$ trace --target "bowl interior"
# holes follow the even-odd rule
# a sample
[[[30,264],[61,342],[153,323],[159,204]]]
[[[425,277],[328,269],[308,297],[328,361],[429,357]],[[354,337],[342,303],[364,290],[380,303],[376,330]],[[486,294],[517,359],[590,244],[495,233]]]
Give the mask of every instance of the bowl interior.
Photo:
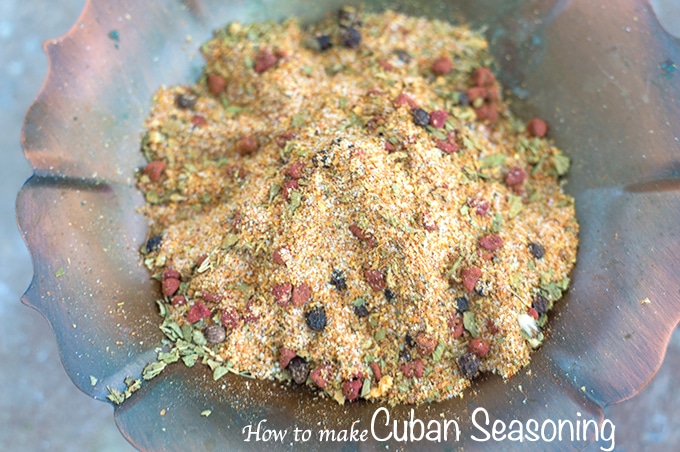
[[[498,63],[496,72],[513,97],[514,110],[523,118],[538,116],[549,120],[551,137],[573,160],[567,190],[575,197],[582,238],[572,285],[551,319],[550,338],[525,370],[507,383],[491,375],[478,380],[462,399],[415,407],[414,416],[423,420],[456,419],[464,433],[456,445],[476,446],[468,433],[474,408],[483,407],[495,420],[575,418],[577,410],[584,418],[600,420],[602,406],[628,398],[641,389],[660,365],[671,332],[678,320],[680,271],[676,261],[680,253],[679,153],[680,86],[672,69],[680,57],[678,41],[662,31],[645,0],[621,0],[614,8],[585,0],[473,0],[456,2],[378,1],[363,2],[368,10],[391,9],[484,27]],[[23,300],[45,315],[55,331],[65,367],[76,385],[89,395],[105,400],[109,387],[125,389],[125,377],[139,378],[142,367],[154,359],[161,339],[156,303],[160,291],[140,262],[138,250],[146,237],[145,219],[135,211],[144,201],[134,186],[134,170],[145,163],[138,146],[152,94],[162,84],[190,84],[199,76],[203,62],[197,47],[211,36],[211,30],[233,20],[255,21],[295,16],[311,21],[349,1],[251,1],[187,0],[183,2],[109,2],[90,0],[79,22],[66,36],[46,46],[51,68],[44,88],[27,115],[23,136],[24,152],[36,171],[18,196],[19,225],[33,256],[35,277]],[[366,430],[379,406],[359,403],[340,407],[307,391],[290,390],[273,383],[226,376],[216,384],[203,366],[188,369],[176,363],[115,409],[116,422],[129,440],[140,449],[181,449],[258,448],[258,443],[243,441],[242,427],[266,419],[267,428],[289,429],[349,428],[355,420]],[[391,419],[408,420],[412,406],[389,408]],[[383,416],[375,427],[379,438],[387,435]],[[583,446],[583,442],[559,444],[566,449]],[[199,416],[206,409],[213,411],[209,417]],[[442,447],[426,441],[423,446]]]

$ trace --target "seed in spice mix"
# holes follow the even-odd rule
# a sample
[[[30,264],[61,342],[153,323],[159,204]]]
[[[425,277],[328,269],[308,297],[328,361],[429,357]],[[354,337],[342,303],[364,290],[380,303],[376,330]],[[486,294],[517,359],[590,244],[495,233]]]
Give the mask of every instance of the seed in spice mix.
[[[200,48],[206,60],[205,75],[195,86],[164,87],[155,94],[142,146],[149,163],[136,176],[148,202],[142,209],[153,232],[140,250],[146,267],[161,280],[162,331],[180,348],[178,330],[207,345],[192,349],[197,355],[185,356],[185,347],[179,350],[183,363],[222,362],[212,376],[233,373],[310,385],[323,396],[342,403],[361,400],[414,404],[458,396],[482,370],[510,378],[529,362],[531,352],[543,341],[547,313],[563,294],[576,257],[578,227],[572,198],[562,192],[561,179],[570,163],[546,136],[549,128],[543,119],[519,120],[510,111],[494,72],[486,41],[471,28],[394,13],[363,14],[355,7],[344,7],[337,15],[302,29],[297,21],[227,26]],[[552,244],[548,254],[540,243]]]

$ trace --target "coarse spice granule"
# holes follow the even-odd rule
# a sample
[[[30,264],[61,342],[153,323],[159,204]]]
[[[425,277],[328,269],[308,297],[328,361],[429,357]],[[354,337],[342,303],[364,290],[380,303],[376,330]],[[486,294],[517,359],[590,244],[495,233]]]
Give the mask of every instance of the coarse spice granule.
[[[162,283],[162,327],[171,344],[145,372],[144,378],[156,376],[170,362],[207,363],[216,380],[227,373],[306,384],[341,403],[361,399],[413,404],[459,396],[479,372],[494,372],[508,379],[529,362],[531,349],[541,345],[548,311],[561,296],[576,258],[578,228],[573,201],[560,187],[570,162],[547,138],[546,122],[536,118],[526,123],[511,115],[492,70],[486,42],[480,34],[465,27],[388,12],[358,16],[357,11],[346,7],[340,15],[304,29],[293,19],[282,23],[230,24],[200,48],[206,60],[204,75],[195,86],[162,87],[155,95],[142,146],[149,163],[138,174],[138,185],[148,201],[142,209],[150,224],[149,239],[142,248],[145,264]]]

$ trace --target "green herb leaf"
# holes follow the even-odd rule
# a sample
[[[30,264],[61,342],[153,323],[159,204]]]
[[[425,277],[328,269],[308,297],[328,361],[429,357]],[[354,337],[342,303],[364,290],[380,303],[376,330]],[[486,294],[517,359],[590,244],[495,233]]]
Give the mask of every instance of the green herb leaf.
[[[477,327],[474,313],[471,311],[465,311],[463,314],[463,321],[465,329],[470,333],[473,338],[478,337]]]
[[[375,336],[374,336],[376,341],[382,341],[386,336],[386,330],[382,328],[380,328],[375,332]]]
[[[144,380],[150,380],[157,376],[164,370],[167,365],[165,362],[156,361],[150,363],[144,368],[142,372],[142,376]]]
[[[565,175],[568,172],[570,164],[570,159],[562,154],[557,154],[553,156],[553,161],[555,169],[558,175],[561,176]]]
[[[441,360],[446,347],[444,343],[439,343],[432,354],[432,361],[436,363],[440,362]]]
[[[302,196],[300,192],[296,190],[297,191],[292,191],[290,194],[290,201],[289,210],[292,215],[301,204],[301,200]]]
[[[203,410],[200,414],[201,416],[206,417],[211,416],[209,415],[213,412],[209,409],[205,410]]]
[[[356,298],[352,303],[352,305],[357,307],[361,306],[365,306],[367,302],[366,301],[364,298]]]
[[[238,242],[240,238],[238,234],[230,233],[224,237],[224,238],[221,244],[221,248],[224,250],[228,249],[232,247]]]
[[[498,167],[502,166],[504,164],[506,157],[504,154],[493,154],[487,156],[480,159],[481,167],[483,169]]]
[[[222,365],[217,367],[213,370],[213,380],[216,381],[218,380],[231,371],[228,367]]]
[[[98,379],[94,376],[90,375],[90,382],[91,386],[96,386]]]
[[[281,186],[277,184],[273,184],[270,188],[269,193],[269,197],[268,204],[271,204],[273,200],[281,190]]]
[[[65,270],[63,268],[59,268],[55,273],[55,277],[58,278],[64,275],[65,274]]]
[[[523,208],[523,203],[521,197],[516,195],[511,194],[508,199],[509,209],[509,213],[508,215],[510,219],[514,219],[521,211]]]
[[[371,379],[370,377],[366,377],[363,382],[361,391],[360,393],[360,397],[365,398],[370,394],[371,386]]]
[[[120,404],[125,401],[125,396],[122,392],[117,389],[107,385],[107,389],[109,393],[106,398],[116,404]]]

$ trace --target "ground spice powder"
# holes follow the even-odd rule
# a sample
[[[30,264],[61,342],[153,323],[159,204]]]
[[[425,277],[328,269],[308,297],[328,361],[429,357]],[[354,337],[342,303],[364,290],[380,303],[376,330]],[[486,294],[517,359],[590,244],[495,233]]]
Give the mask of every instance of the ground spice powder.
[[[212,368],[216,379],[229,372],[306,385],[342,403],[362,399],[399,403],[434,401],[457,396],[479,372],[493,372],[508,378],[528,363],[531,349],[541,345],[547,312],[567,288],[569,273],[575,263],[578,229],[572,200],[560,187],[569,161],[545,136],[545,121],[534,119],[528,124],[514,117],[501,97],[484,38],[468,28],[389,12],[360,16],[348,7],[340,14],[304,30],[294,19],[282,23],[230,24],[200,49],[206,60],[204,75],[195,86],[163,87],[155,95],[142,146],[149,165],[139,171],[137,181],[148,202],[142,209],[150,224],[149,241],[143,246],[144,262],[163,285],[163,328],[176,350],[162,355],[167,363],[182,359],[187,366],[200,359]]]

